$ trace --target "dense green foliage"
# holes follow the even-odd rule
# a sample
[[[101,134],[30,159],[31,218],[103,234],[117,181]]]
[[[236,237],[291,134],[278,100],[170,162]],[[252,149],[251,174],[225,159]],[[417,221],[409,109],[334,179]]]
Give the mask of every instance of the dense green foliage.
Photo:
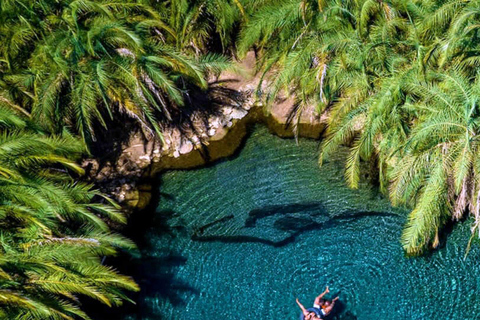
[[[129,241],[109,231],[106,221],[125,222],[115,205],[100,195],[77,179],[83,170],[74,162],[95,142],[97,130],[109,127],[116,116],[126,114],[140,125],[144,131],[158,136],[176,113],[187,105],[192,93],[207,90],[209,76],[232,66],[224,54],[241,57],[254,49],[266,80],[271,81],[265,100],[271,104],[279,94],[293,94],[298,112],[314,105],[318,113],[328,112],[329,124],[320,157],[320,164],[342,144],[350,147],[345,176],[350,186],[357,189],[360,178],[360,163],[367,160],[376,165],[380,187],[395,205],[404,205],[412,209],[402,237],[404,248],[409,254],[417,254],[429,247],[438,245],[439,232],[449,220],[458,220],[468,213],[474,217],[473,233],[480,232],[480,199],[479,114],[480,83],[477,68],[480,63],[480,5],[478,1],[438,0],[424,1],[402,0],[383,1],[295,0],[130,0],[124,1],[94,0],[1,0],[0,5],[0,262],[0,319],[64,319],[89,318],[80,308],[79,296],[87,296],[109,305],[119,305],[125,298],[123,290],[137,290],[136,284],[101,263],[102,257],[115,254],[117,247],[132,248]]]
[[[118,247],[132,248],[133,244],[126,239],[109,231],[104,219],[120,222],[126,221],[113,204],[92,203],[92,199],[98,195],[90,186],[75,181],[74,177],[83,171],[74,161],[83,151],[81,143],[67,134],[59,136],[46,136],[34,128],[25,117],[8,110],[4,104],[0,105],[0,319],[71,319],[78,318],[89,319],[79,307],[78,295],[85,295],[108,305],[119,305],[125,297],[122,289],[136,290],[137,286],[133,281],[101,263],[102,257],[115,254]]]
[[[156,10],[145,1],[99,1],[77,0],[62,1],[46,0],[2,1],[0,8],[0,42],[4,44],[1,49],[0,60],[0,87],[6,97],[31,115],[33,120],[48,132],[59,133],[67,126],[72,133],[79,134],[88,145],[95,139],[95,126],[107,127],[107,122],[118,112],[126,113],[141,124],[145,130],[153,130],[161,136],[160,121],[170,121],[172,110],[181,107],[189,88],[195,87],[201,90],[207,87],[206,79],[209,73],[229,66],[228,60],[217,55],[193,56],[182,54],[192,39],[184,39],[176,31],[186,31],[174,21],[167,21],[172,11]],[[182,14],[177,21],[186,21]],[[196,36],[196,32],[188,32],[189,35]],[[161,7],[155,0],[151,2]]]
[[[264,71],[273,70],[279,74],[270,93],[273,98],[282,90],[294,93],[300,107],[315,106],[319,113],[327,109],[330,119],[326,138],[323,142],[320,163],[342,144],[350,145],[350,153],[347,159],[345,177],[352,188],[358,188],[361,160],[369,160],[377,165],[381,188],[396,205],[406,205],[413,208],[402,237],[402,243],[407,252],[413,254],[422,252],[428,245],[438,246],[438,233],[448,220],[458,220],[467,212],[474,216],[473,232],[479,231],[480,217],[480,169],[478,141],[480,115],[478,105],[480,90],[477,68],[480,61],[478,36],[480,14],[478,1],[417,1],[407,0],[381,1],[371,0],[353,1],[281,0],[265,6],[250,18],[240,40],[239,49],[244,53],[254,45],[262,56]]]
[[[135,247],[130,241],[110,231],[107,222],[125,223],[117,205],[79,180],[83,171],[75,162],[94,143],[97,129],[108,128],[117,114],[126,114],[139,124],[145,132],[161,137],[162,126],[172,120],[172,115],[184,106],[191,90],[202,91],[206,89],[208,76],[232,65],[227,59],[217,54],[207,54],[207,40],[191,46],[192,38],[206,39],[207,35],[199,37],[207,29],[208,37],[221,36],[226,46],[231,40],[228,29],[209,30],[214,21],[209,15],[216,7],[213,1],[206,8],[202,3],[145,1],[31,0],[7,0],[0,3],[0,147],[0,319],[89,319],[81,307],[81,297],[89,297],[110,306],[119,305],[126,299],[125,291],[139,289],[132,280],[103,264],[104,258],[115,254],[119,248],[129,249]],[[232,17],[223,24],[231,29],[238,14],[230,9]]]

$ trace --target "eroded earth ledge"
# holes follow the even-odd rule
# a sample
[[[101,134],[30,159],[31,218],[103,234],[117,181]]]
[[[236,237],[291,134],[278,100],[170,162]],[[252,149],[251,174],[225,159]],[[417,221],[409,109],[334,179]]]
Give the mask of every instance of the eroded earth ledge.
[[[170,169],[189,169],[199,167],[233,155],[240,147],[248,132],[250,126],[259,123],[266,125],[270,132],[284,138],[293,138],[296,130],[299,137],[318,139],[325,128],[328,116],[317,114],[313,105],[302,112],[299,120],[294,113],[294,97],[279,98],[270,106],[266,107],[260,103],[257,94],[268,87],[268,80],[259,88],[260,77],[255,75],[255,55],[251,51],[240,64],[244,71],[241,75],[228,72],[224,73],[217,79],[212,79],[212,86],[218,86],[231,91],[238,97],[237,102],[220,108],[219,112],[209,115],[191,114],[190,129],[180,131],[177,127],[167,128],[163,131],[163,140],[145,136],[144,132],[133,132],[122,145],[120,155],[114,160],[100,164],[96,159],[85,159],[82,165],[86,170],[89,179],[99,187],[101,191],[110,195],[128,210],[143,209],[150,203],[152,188],[149,181],[161,172]],[[296,122],[296,128],[290,124]]]

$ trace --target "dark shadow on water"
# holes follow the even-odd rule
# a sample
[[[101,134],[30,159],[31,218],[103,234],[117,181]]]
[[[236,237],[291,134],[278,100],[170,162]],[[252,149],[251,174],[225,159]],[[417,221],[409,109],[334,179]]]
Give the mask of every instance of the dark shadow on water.
[[[452,235],[454,227],[460,223],[464,223],[468,220],[468,216],[466,213],[462,218],[457,221],[449,219],[446,223],[446,224],[439,234],[439,245],[436,250],[429,250],[428,254],[433,254],[440,249],[444,248],[446,245],[449,237]]]
[[[124,254],[114,259],[110,259],[107,264],[115,266],[121,273],[132,275],[141,288],[140,292],[128,295],[136,304],[126,303],[123,307],[110,309],[96,304],[89,313],[95,320],[113,319],[138,320],[158,320],[170,317],[163,304],[168,303],[180,309],[186,304],[185,298],[200,295],[199,290],[184,280],[178,279],[177,274],[179,269],[187,263],[187,258],[167,245],[163,249],[157,247],[159,243],[172,242],[176,238],[190,238],[195,241],[205,242],[238,243],[259,243],[278,248],[294,243],[301,234],[314,230],[323,230],[335,227],[340,224],[372,216],[396,216],[393,214],[363,211],[357,212],[347,212],[333,217],[322,202],[311,202],[269,206],[254,209],[249,212],[240,231],[245,230],[250,232],[255,228],[255,236],[238,234],[234,235],[215,234],[214,230],[232,222],[234,215],[229,215],[204,224],[192,232],[181,226],[187,224],[179,220],[182,214],[168,208],[157,212],[159,200],[168,202],[175,199],[171,194],[157,194],[150,207],[136,215],[129,225],[126,235],[134,240],[141,249],[141,254],[136,257]],[[338,303],[333,314],[327,319],[344,320],[353,320],[357,318]],[[285,236],[278,241],[274,241],[268,238],[266,233],[262,233],[264,228],[272,229]],[[176,220],[175,226],[170,221],[174,216]],[[161,180],[156,181],[160,184]]]
[[[324,320],[358,320],[357,316],[353,314],[350,310],[347,310],[345,302],[340,299],[335,302],[335,303],[334,307],[330,315],[326,316]],[[338,296],[340,296],[341,292],[341,291],[336,292],[330,295],[331,298]]]
[[[175,196],[167,193],[161,192],[159,192],[160,199],[161,198],[163,198],[169,201],[175,201]]]
[[[246,133],[244,137],[240,141],[238,146],[230,156],[220,158],[214,161],[210,161],[210,156],[207,148],[203,148],[203,156],[208,162],[201,167],[204,168],[211,168],[216,166],[221,163],[228,162],[237,159],[245,147],[246,144],[258,125],[252,122],[246,124]],[[191,170],[198,170],[198,168],[193,168],[189,169],[181,169],[186,171]]]
[[[178,270],[187,263],[187,258],[172,248],[157,248],[155,240],[158,236],[168,241],[177,237],[188,237],[186,229],[181,226],[171,226],[169,220],[178,214],[172,210],[156,211],[159,201],[168,201],[175,198],[167,193],[156,194],[149,207],[141,212],[137,212],[128,224],[128,228],[124,231],[125,235],[134,241],[141,250],[134,256],[128,253],[122,253],[117,257],[109,259],[106,263],[113,266],[123,274],[132,276],[142,290],[136,293],[128,293],[128,297],[136,304],[125,302],[123,306],[115,308],[109,308],[96,302],[87,301],[86,310],[93,320],[104,320],[111,319],[120,320],[124,319],[133,320],[140,320],[144,319],[155,320],[165,319],[166,315],[162,314],[160,305],[167,302],[174,306],[181,306],[186,304],[185,297],[191,295],[199,295],[199,291],[188,283],[176,277]],[[158,184],[152,187],[158,189]],[[154,182],[160,184],[160,180]]]
[[[345,311],[344,313],[338,314],[333,314],[329,317],[328,317],[324,320],[356,320],[359,318],[350,311]]]
[[[94,320],[119,319],[144,319],[159,320],[165,317],[159,310],[163,310],[160,305],[167,302],[176,307],[180,307],[186,305],[185,296],[192,295],[199,296],[199,291],[188,283],[177,278],[176,276],[178,268],[186,264],[187,259],[175,252],[166,252],[160,257],[145,256],[143,253],[141,257],[128,261],[124,258],[120,257],[123,263],[112,263],[125,273],[132,275],[141,288],[141,291],[136,293],[130,293],[129,296],[136,304],[126,302],[122,307],[114,308],[109,308],[94,302],[87,305],[88,312]]]
[[[274,215],[280,214],[280,215],[300,213],[311,212],[311,215],[319,215],[327,213],[325,206],[320,202],[308,202],[306,203],[298,203],[282,205],[277,205],[267,206],[260,208],[251,210],[247,219],[245,223],[245,227],[254,227],[257,220],[265,218]]]
[[[176,279],[175,275],[178,268],[184,265],[188,261],[185,257],[173,253],[160,258],[152,257],[142,258],[139,262],[138,268],[136,273],[139,280],[137,280],[142,288],[141,297],[154,297],[160,300],[168,300],[172,305],[177,306],[185,305],[185,302],[181,295],[186,292],[191,294],[198,295],[199,291],[183,281]],[[155,307],[147,304],[141,299],[140,303],[144,305],[139,308],[138,313],[147,316],[146,312],[149,313]],[[148,314],[149,318],[155,314]]]
[[[287,237],[282,240],[276,242],[271,240],[261,238],[252,236],[241,235],[235,236],[202,236],[192,235],[191,239],[194,241],[203,242],[208,242],[231,243],[259,243],[267,245],[274,247],[283,247],[295,241],[296,235],[292,235]]]
[[[239,235],[208,234],[208,230],[212,227],[227,223],[235,217],[230,215],[206,224],[196,229],[191,236],[192,241],[205,242],[236,243],[258,243],[267,245],[278,248],[294,243],[298,236],[305,232],[316,230],[324,230],[338,226],[338,224],[374,216],[384,217],[397,215],[389,213],[362,211],[358,212],[347,212],[334,216],[330,216],[328,211],[322,203],[318,202],[308,202],[306,203],[300,203],[268,206],[251,210],[244,224],[244,228],[251,229],[257,227],[257,222],[268,217],[279,216],[268,229],[272,228],[280,232],[289,233],[283,239],[276,241],[263,237],[238,234]],[[260,235],[266,227],[262,226],[257,228]]]
[[[439,251],[445,248],[448,242],[449,237],[451,237],[453,233],[454,227],[466,222],[469,216],[465,215],[457,221],[452,219],[452,220],[449,219],[445,224],[445,225],[439,232],[439,245],[435,248],[430,247],[430,249],[423,251],[420,257],[414,255],[410,256],[405,253],[404,255],[406,258],[419,259],[423,259],[430,260],[435,258]],[[475,245],[473,241],[472,243],[473,247]],[[476,242],[478,238],[474,239]],[[466,246],[465,249],[466,251]]]

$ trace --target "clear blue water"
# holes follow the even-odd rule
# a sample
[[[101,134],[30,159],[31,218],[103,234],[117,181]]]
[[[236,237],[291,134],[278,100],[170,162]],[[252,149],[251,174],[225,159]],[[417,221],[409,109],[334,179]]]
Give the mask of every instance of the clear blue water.
[[[138,237],[142,255],[133,261],[135,277],[142,287],[136,306],[122,311],[122,318],[130,320],[163,319],[187,320],[194,319],[231,319],[242,320],[265,319],[298,319],[299,310],[295,303],[297,296],[307,307],[328,283],[333,294],[339,294],[341,303],[333,319],[480,319],[479,290],[480,286],[479,265],[480,250],[476,244],[465,261],[463,257],[469,237],[469,222],[456,225],[441,249],[421,258],[406,258],[398,241],[407,211],[393,208],[366,181],[358,191],[345,188],[341,153],[321,168],[317,166],[318,142],[301,139],[298,146],[293,140],[283,140],[271,135],[263,127],[255,129],[238,156],[210,167],[196,170],[167,172],[161,176],[161,195],[156,213],[145,219],[147,225]]]

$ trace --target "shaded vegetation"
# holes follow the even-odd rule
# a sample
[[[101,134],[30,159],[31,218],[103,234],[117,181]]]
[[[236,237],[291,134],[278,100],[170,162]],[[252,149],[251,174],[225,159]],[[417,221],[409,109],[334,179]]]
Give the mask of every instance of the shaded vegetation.
[[[228,59],[213,54],[197,56],[182,54],[188,50],[187,45],[176,32],[176,24],[170,26],[167,19],[172,11],[157,11],[145,1],[99,1],[77,0],[64,1],[36,0],[3,1],[0,7],[0,41],[5,44],[1,50],[1,94],[29,114],[36,123],[49,132],[57,134],[66,128],[73,133],[79,135],[88,146],[95,140],[95,127],[107,127],[114,111],[125,113],[140,124],[147,133],[161,136],[161,121],[172,121],[172,112],[183,106],[190,90],[206,90],[208,73],[216,73],[230,66]],[[184,21],[183,16],[179,16],[180,21]]]
[[[111,232],[105,220],[125,222],[124,218],[113,203],[93,203],[93,198],[100,196],[88,185],[79,182],[74,178],[83,171],[74,161],[83,151],[81,143],[69,135],[47,136],[38,132],[26,119],[2,107],[0,127],[0,312],[1,319],[71,319],[78,318],[89,319],[79,307],[78,295],[84,295],[109,305],[120,305],[125,297],[123,290],[137,290],[137,285],[129,278],[119,274],[113,269],[102,264],[102,257],[114,255],[118,248],[134,248],[133,243],[119,235]]]
[[[300,110],[313,105],[319,113],[328,110],[330,119],[326,138],[323,142],[320,164],[343,143],[349,145],[351,151],[346,160],[346,179],[351,188],[357,188],[360,177],[360,162],[367,160],[376,164],[381,189],[395,204],[409,206],[412,210],[402,236],[402,244],[409,254],[421,253],[426,247],[438,245],[438,234],[448,220],[459,220],[468,212],[474,217],[473,233],[479,232],[480,166],[478,159],[479,108],[478,55],[478,1],[374,1],[332,1],[284,0],[267,4],[251,17],[246,27],[242,30],[239,49],[242,54],[254,45],[260,54],[264,72],[272,71],[278,74],[266,99],[271,100],[281,92],[294,94]]]
[[[208,78],[232,66],[228,58],[218,54],[207,54],[207,43],[199,42],[192,51],[191,39],[202,33],[202,20],[213,11],[214,3],[210,4],[204,14],[196,15],[205,7],[201,4],[191,5],[187,2],[56,0],[8,0],[0,2],[0,156],[0,319],[90,319],[81,306],[81,301],[87,297],[110,306],[120,305],[127,298],[124,292],[139,289],[134,281],[103,264],[105,257],[113,255],[120,249],[133,249],[135,244],[110,230],[110,223],[124,223],[125,219],[116,204],[79,180],[84,170],[75,162],[90,150],[98,137],[103,138],[107,129],[127,116],[139,125],[147,137],[162,137],[162,127],[190,114],[182,110],[191,97],[208,95]],[[220,28],[216,32],[228,46],[230,30]],[[197,16],[189,24],[186,16]],[[226,20],[225,26],[233,24]]]
[[[189,106],[198,110],[214,108],[231,98],[231,91],[208,87],[209,79],[232,66],[229,56],[243,57],[248,51],[255,50],[263,81],[269,81],[269,90],[259,94],[270,105],[280,96],[294,96],[296,112],[313,107],[319,113],[328,112],[329,123],[320,158],[320,165],[343,144],[351,147],[346,162],[345,178],[350,187],[359,188],[361,161],[370,161],[377,169],[380,188],[393,202],[412,209],[402,236],[402,243],[407,253],[415,255],[438,245],[439,233],[449,221],[473,215],[473,235],[480,231],[479,82],[478,74],[480,13],[478,1],[356,0],[172,0],[166,1],[2,0],[0,4],[0,238],[0,317],[10,319],[89,319],[80,306],[79,296],[90,297],[108,305],[118,305],[125,299],[124,290],[138,290],[131,279],[102,264],[102,257],[115,254],[118,248],[134,248],[130,241],[109,231],[108,221],[125,222],[115,204],[79,180],[83,172],[75,161],[90,151],[97,138],[127,117],[139,125],[147,137],[162,137],[162,128],[187,122],[192,113]],[[218,100],[204,98],[215,93]]]

